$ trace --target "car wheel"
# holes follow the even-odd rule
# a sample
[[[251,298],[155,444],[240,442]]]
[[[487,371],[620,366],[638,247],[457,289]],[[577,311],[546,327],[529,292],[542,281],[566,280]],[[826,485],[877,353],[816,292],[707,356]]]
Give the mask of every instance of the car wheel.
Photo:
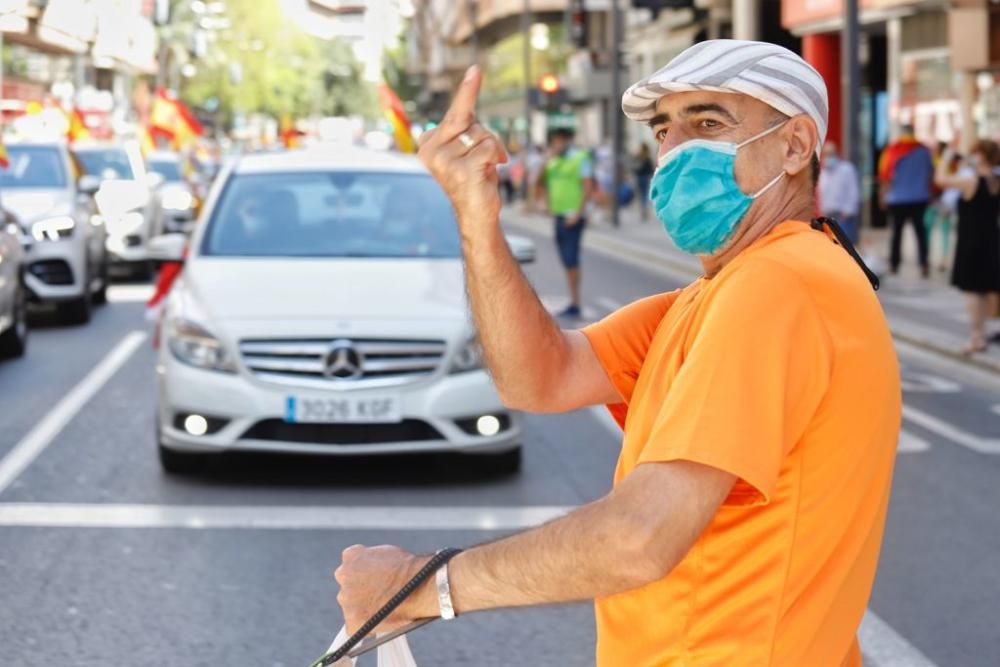
[[[106,257],[101,265],[100,272],[101,286],[93,295],[93,303],[99,305],[107,304],[107,292],[109,284],[109,267]]]
[[[19,286],[15,296],[14,313],[14,323],[7,331],[0,335],[0,358],[14,358],[23,356],[26,350],[28,335],[27,312],[27,301],[26,292],[23,286]]]
[[[85,289],[85,294],[74,300],[59,305],[59,312],[64,321],[71,324],[86,324],[91,319],[92,309],[92,301],[89,289]]]
[[[476,471],[498,475],[511,475],[520,472],[522,461],[522,449],[519,444],[516,448],[496,454],[487,454],[467,455],[470,462]]]

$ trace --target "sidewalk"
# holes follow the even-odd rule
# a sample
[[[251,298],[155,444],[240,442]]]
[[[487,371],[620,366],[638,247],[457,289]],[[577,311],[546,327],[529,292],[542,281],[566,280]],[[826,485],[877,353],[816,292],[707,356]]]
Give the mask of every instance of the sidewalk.
[[[920,279],[916,259],[916,243],[910,228],[904,234],[903,265],[898,276],[883,275],[879,294],[894,338],[977,367],[1000,373],[1000,345],[991,345],[987,351],[967,358],[960,353],[968,338],[968,327],[962,295],[948,284],[950,273],[935,268],[930,279]],[[697,259],[676,249],[658,221],[651,216],[649,222],[641,223],[637,210],[631,208],[622,211],[620,228],[615,228],[605,219],[591,222],[584,236],[584,247],[647,269],[669,274],[679,280],[691,280],[701,274],[701,264]],[[522,212],[519,202],[505,207],[501,215],[504,224],[523,227],[547,236],[552,236],[551,220],[545,215]],[[864,229],[860,252],[870,251],[886,259],[888,248],[888,230]],[[1000,330],[999,321],[993,320],[989,332]]]

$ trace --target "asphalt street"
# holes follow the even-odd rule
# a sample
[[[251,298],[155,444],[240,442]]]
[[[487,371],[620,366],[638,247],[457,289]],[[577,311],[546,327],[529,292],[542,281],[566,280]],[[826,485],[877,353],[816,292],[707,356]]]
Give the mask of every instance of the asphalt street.
[[[523,471],[500,477],[453,456],[362,459],[227,457],[196,477],[167,477],[159,470],[153,436],[154,354],[143,319],[144,285],[122,285],[86,327],[66,327],[38,314],[26,358],[0,363],[0,637],[4,665],[305,666],[324,650],[341,624],[331,573],[343,548],[354,543],[394,543],[417,551],[474,544],[595,498],[608,491],[619,438],[600,409],[526,418]],[[874,667],[986,667],[1000,665],[1000,559],[1000,379],[902,347],[907,410],[880,568],[863,635],[865,652]],[[429,626],[411,638],[420,665],[592,665],[593,615],[588,604],[541,609],[483,613]],[[585,316],[593,320],[638,297],[678,286],[658,275],[602,255],[584,253]],[[552,310],[565,305],[562,278],[549,240],[536,235],[539,260],[527,272]]]

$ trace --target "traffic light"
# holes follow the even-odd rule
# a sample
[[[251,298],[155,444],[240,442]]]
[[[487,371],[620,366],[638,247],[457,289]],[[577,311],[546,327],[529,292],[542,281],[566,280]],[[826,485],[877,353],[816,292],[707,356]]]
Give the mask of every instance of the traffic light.
[[[571,0],[569,4],[569,29],[571,42],[577,49],[586,49],[588,45],[587,24],[587,12],[585,8],[584,0]]]
[[[558,77],[553,74],[550,73],[543,75],[540,81],[539,86],[542,91],[548,95],[552,95],[558,92],[560,88],[560,83]]]

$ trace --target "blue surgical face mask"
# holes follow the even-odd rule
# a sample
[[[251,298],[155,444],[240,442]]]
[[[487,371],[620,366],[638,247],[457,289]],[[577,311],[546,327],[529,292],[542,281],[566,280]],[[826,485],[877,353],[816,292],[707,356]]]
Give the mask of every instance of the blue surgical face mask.
[[[753,201],[777,183],[784,175],[783,171],[757,192],[749,195],[742,192],[736,181],[734,167],[737,151],[744,146],[775,131],[785,123],[780,123],[738,144],[734,143],[696,139],[685,142],[673,148],[660,159],[658,169],[651,182],[650,195],[657,216],[677,247],[688,253],[710,255],[719,251],[730,238]]]

